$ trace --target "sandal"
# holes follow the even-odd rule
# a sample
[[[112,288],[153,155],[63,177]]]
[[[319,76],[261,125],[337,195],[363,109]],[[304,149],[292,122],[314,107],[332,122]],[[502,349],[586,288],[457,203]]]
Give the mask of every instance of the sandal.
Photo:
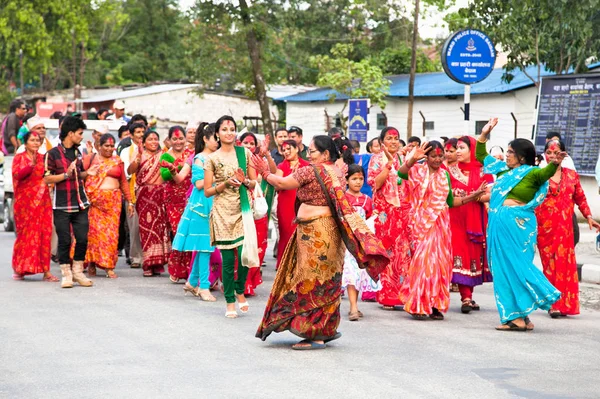
[[[301,341],[296,344],[292,345],[292,349],[297,350],[305,350],[322,349],[326,348],[326,344],[324,343],[321,344],[307,339]]]
[[[444,320],[444,315],[436,308],[432,308],[432,313],[428,316],[433,320]]]
[[[534,325],[529,318],[530,317],[525,317],[524,320],[526,324],[526,327],[527,331],[532,331],[534,329]]]
[[[110,279],[116,279],[118,277],[116,273],[112,270],[107,270],[106,273],[106,277]]]
[[[90,265],[87,269],[88,273],[88,276],[95,276],[97,275],[97,271],[95,266]]]
[[[234,319],[238,317],[237,311],[233,310],[234,311],[226,311],[225,316],[227,318]]]
[[[197,296],[198,296],[204,301],[212,302],[216,302],[217,299],[212,295],[208,289],[201,290],[199,289],[195,292],[197,292]]]
[[[548,311],[548,315],[549,314],[551,318],[555,319],[560,317],[562,315],[560,311],[552,309]]]
[[[382,308],[383,310],[390,311],[395,311],[396,309],[396,307],[395,306],[383,305]]]
[[[472,301],[471,299],[466,299],[462,301],[461,310],[461,311],[463,314],[467,314],[471,312],[473,310]]]
[[[517,331],[522,332],[527,331],[527,326],[519,326],[513,322],[511,321],[510,321],[502,325],[494,328],[497,330],[500,331]],[[509,328],[504,328],[507,327]]]
[[[351,312],[349,315],[349,321],[358,321],[360,319],[360,315],[359,315],[358,311],[356,312]]]
[[[143,276],[146,277],[153,277],[154,275],[153,271],[151,270],[146,270],[143,272]]]
[[[24,275],[18,274],[16,273],[12,275],[12,279],[14,280],[21,281],[19,280],[24,280]]]
[[[51,274],[48,275],[43,277],[43,281],[48,282],[57,282],[61,280],[55,276]]]
[[[175,277],[171,275],[169,275],[169,278],[172,283],[176,284],[178,283],[180,279]]]
[[[139,263],[132,263],[130,266],[130,268],[134,268],[134,269],[142,267],[141,266],[141,264]]]
[[[473,311],[480,311],[480,305],[475,302],[476,301],[471,300],[471,306]]]
[[[410,314],[415,320],[419,320],[421,321],[426,320],[428,316],[424,314]]]
[[[236,295],[239,309],[242,313],[247,313],[249,310],[249,304],[246,299],[243,303],[239,299],[240,296],[244,296],[242,295]]]

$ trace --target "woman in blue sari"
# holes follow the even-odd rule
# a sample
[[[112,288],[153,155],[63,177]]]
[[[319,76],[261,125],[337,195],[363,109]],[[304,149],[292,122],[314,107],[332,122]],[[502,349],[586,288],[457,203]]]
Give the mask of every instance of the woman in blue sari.
[[[524,331],[533,330],[534,326],[529,319],[528,315],[537,309],[549,310],[553,303],[557,301],[561,294],[546,278],[542,272],[533,264],[535,246],[537,239],[537,223],[534,209],[543,202],[548,188],[548,182],[567,153],[562,153],[543,169],[534,166],[536,153],[534,145],[526,139],[516,139],[509,143],[505,163],[487,154],[486,145],[490,132],[498,122],[498,118],[492,118],[482,131],[477,143],[476,153],[478,161],[484,164],[484,173],[497,175],[497,179],[492,189],[487,234],[487,247],[489,264],[494,280],[494,289],[496,302],[502,324],[495,328],[500,331]]]

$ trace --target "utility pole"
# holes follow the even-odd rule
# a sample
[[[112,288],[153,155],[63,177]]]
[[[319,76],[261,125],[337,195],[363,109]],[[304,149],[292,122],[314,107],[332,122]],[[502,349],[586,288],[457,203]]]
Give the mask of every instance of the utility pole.
[[[413,135],[412,132],[413,115],[414,97],[414,85],[416,72],[417,50],[418,26],[419,10],[420,4],[420,0],[415,0],[415,5],[413,25],[412,47],[411,58],[411,62],[409,82],[408,97],[408,105],[407,128],[407,138],[409,138]]]
[[[20,85],[21,97],[25,96],[24,95],[24,85],[23,66],[23,51],[21,48],[19,51],[20,71]]]
[[[246,0],[240,0],[239,2],[241,13],[241,17],[246,30],[246,38],[253,71],[253,75],[257,98],[261,112],[264,134],[270,136],[272,145],[275,143],[273,132],[273,125],[270,117],[269,104],[266,91],[266,87],[261,62],[261,45],[258,39],[252,22],[250,17],[249,10]]]

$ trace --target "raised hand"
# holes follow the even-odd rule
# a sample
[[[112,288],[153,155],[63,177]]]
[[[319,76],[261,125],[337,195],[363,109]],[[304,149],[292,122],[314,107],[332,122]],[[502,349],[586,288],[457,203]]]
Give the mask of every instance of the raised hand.
[[[407,156],[406,161],[406,162],[412,165],[417,162],[425,158],[426,158],[427,154],[431,149],[430,145],[429,147],[429,142],[424,142],[420,145],[422,146],[415,147],[411,150]]]
[[[86,141],[86,146],[87,152],[88,154],[92,154],[93,152],[93,143],[90,141]]]
[[[234,178],[241,183],[242,183],[246,180],[246,176],[242,169],[240,168],[238,168],[235,172],[233,178]]]
[[[258,173],[262,173],[268,171],[269,167],[267,161],[261,156],[254,154],[253,154],[250,160],[250,166],[254,168]]]
[[[381,147],[386,157],[388,162],[393,162],[393,157],[386,146],[385,146],[382,142]]]
[[[565,157],[568,155],[567,152],[559,152],[551,162],[557,165],[560,165]]]
[[[260,156],[266,156],[269,151],[270,140],[270,136],[268,135],[266,135],[264,140],[261,142],[260,146],[260,150],[259,152]]]
[[[498,119],[497,117],[493,117],[491,118],[490,118],[487,124],[482,128],[481,135],[482,136],[487,140],[488,137],[491,132],[497,124],[498,123]]]
[[[87,171],[87,175],[90,176],[96,176],[100,166],[99,164],[93,164]]]
[[[481,195],[485,193],[486,193],[487,189],[487,183],[488,182],[484,181],[475,192],[477,196]]]

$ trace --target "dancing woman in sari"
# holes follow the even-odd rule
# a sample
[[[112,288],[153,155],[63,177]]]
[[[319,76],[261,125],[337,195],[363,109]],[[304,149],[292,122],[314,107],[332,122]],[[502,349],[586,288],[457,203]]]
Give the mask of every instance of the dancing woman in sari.
[[[402,148],[398,130],[392,127],[387,127],[380,133],[380,140],[383,151],[372,156],[368,171],[368,184],[373,188],[373,202],[376,216],[375,221],[375,234],[382,242],[385,248],[392,249],[392,258],[387,267],[381,274],[380,279],[382,288],[376,294],[377,301],[382,305],[385,310],[392,310],[403,304],[399,297],[399,293],[405,273],[404,269],[410,261],[408,243],[408,213],[410,206],[403,200],[405,186],[397,173],[402,164]]]
[[[490,195],[484,193],[474,201],[463,206],[450,209],[453,257],[453,270],[452,283],[458,285],[462,303],[461,312],[466,314],[473,310],[479,310],[479,305],[472,299],[474,287],[493,280],[488,265],[485,244],[485,233],[487,226],[487,212],[484,203],[489,201]],[[492,176],[483,174],[483,165],[477,161],[475,153],[476,139],[468,136],[462,136],[456,143],[457,164],[447,166],[450,177],[454,198],[462,198],[478,189],[483,182],[493,183]]]
[[[168,221],[169,235],[174,237],[177,231],[178,224],[185,209],[187,201],[187,194],[191,186],[191,176],[188,174],[186,178],[181,181],[177,182],[172,179],[171,168],[174,168],[179,171],[188,160],[194,151],[187,148],[187,141],[182,127],[178,126],[174,126],[169,129],[168,137],[171,144],[171,148],[161,156],[161,174],[164,181],[164,206]],[[172,250],[169,256],[168,267],[169,277],[172,283],[177,283],[181,279],[187,280],[188,276],[188,270],[191,260],[191,252],[181,252],[177,250]]]
[[[164,266],[168,261],[171,250],[171,243],[168,230],[168,220],[164,205],[164,184],[160,169],[160,159],[162,152],[159,145],[159,135],[153,131],[147,131],[142,140],[144,151],[138,151],[136,158],[129,168],[132,173],[136,173],[136,208],[139,218],[140,235],[143,251],[143,276],[148,277],[161,274],[164,270]]]
[[[538,224],[538,248],[542,263],[545,276],[561,293],[561,298],[551,306],[548,314],[553,318],[579,314],[579,289],[574,240],[574,233],[571,223],[575,203],[587,221],[590,228],[598,230],[600,226],[592,217],[591,211],[580,183],[578,174],[573,170],[565,167],[559,166],[553,177],[549,181],[549,188],[545,200],[535,211]],[[561,142],[552,140],[547,142],[545,148],[545,155],[547,162],[551,162],[560,152],[565,152],[565,145]]]
[[[340,306],[342,275],[345,247],[354,255],[360,267],[367,268],[370,275],[376,279],[389,260],[387,252],[379,240],[372,234],[362,218],[348,202],[345,196],[346,181],[342,172],[334,164],[340,155],[332,139],[326,136],[315,136],[309,147],[309,152],[312,165],[300,168],[287,177],[282,177],[271,174],[265,161],[254,155],[252,162],[256,169],[262,173],[263,178],[280,190],[297,189],[297,197],[301,204],[298,213],[296,231],[287,245],[279,267],[261,324],[255,336],[265,341],[272,332],[289,331],[304,339],[291,347],[298,350],[326,348],[326,343],[341,336],[337,331],[340,320]]]
[[[449,207],[462,206],[474,200],[485,191],[486,183],[484,182],[473,192],[461,197],[453,197],[449,173],[441,167],[444,160],[444,149],[441,143],[432,141],[415,148],[407,157],[405,162],[400,168],[398,176],[406,180],[406,201],[410,204],[409,221],[412,255],[399,296],[404,303],[404,310],[418,320],[423,320],[428,317],[434,320],[443,320],[450,303],[450,293],[449,288],[452,275],[452,248]],[[426,163],[416,164],[419,160],[426,158]]]
[[[277,251],[277,258],[276,269],[278,268],[286,246],[294,232],[296,228],[294,221],[296,214],[295,203],[297,190],[293,189],[291,190],[284,190],[278,191],[277,216],[278,220],[279,236]],[[295,140],[286,140],[281,145],[281,150],[285,160],[277,166],[276,176],[286,177],[290,175],[299,168],[310,165],[308,161],[306,161],[299,156],[299,151]]]
[[[559,152],[543,170],[534,166],[536,155],[534,146],[530,141],[523,139],[516,139],[509,143],[505,163],[487,154],[486,143],[491,131],[497,123],[498,118],[492,118],[482,130],[476,149],[477,160],[484,164],[484,172],[498,176],[491,193],[487,238],[489,266],[494,278],[494,289],[496,302],[502,324],[495,329],[502,331],[526,331],[535,328],[527,316],[537,309],[550,310],[551,306],[558,300],[561,294],[545,277],[533,263],[535,246],[537,239],[537,224],[534,211],[543,201],[548,189],[548,181],[555,173],[567,153]]]
[[[86,192],[90,201],[88,243],[85,261],[88,268],[88,276],[96,276],[96,267],[104,269],[108,278],[118,278],[114,271],[118,258],[118,247],[119,224],[122,205],[122,194],[128,202],[128,212],[131,217],[133,213],[133,205],[130,201],[130,193],[123,163],[119,156],[113,155],[115,147],[114,137],[108,132],[99,138],[99,152],[87,156],[84,162],[86,168],[92,165],[98,165],[97,175],[87,177],[85,183]]]
[[[41,142],[39,134],[33,130],[23,135],[25,151],[14,156],[12,167],[12,173],[14,189],[14,218],[16,230],[16,238],[14,244],[12,257],[13,279],[18,280],[23,280],[25,275],[43,273],[43,281],[54,282],[60,281],[50,271],[52,224],[52,206],[48,186],[44,181],[44,156],[38,153]]]
[[[223,116],[214,124],[220,146],[218,150],[210,155],[205,165],[204,192],[207,197],[215,196],[210,216],[211,245],[215,246],[221,250],[223,263],[222,267],[224,294],[227,303],[225,317],[230,318],[237,318],[238,314],[235,308],[236,298],[241,312],[246,314],[249,310],[249,304],[244,295],[246,277],[249,267],[260,267],[257,248],[256,232],[250,203],[249,190],[253,190],[256,184],[256,174],[254,169],[248,166],[250,153],[246,148],[235,146],[236,132],[237,128],[234,119],[230,116]]]

